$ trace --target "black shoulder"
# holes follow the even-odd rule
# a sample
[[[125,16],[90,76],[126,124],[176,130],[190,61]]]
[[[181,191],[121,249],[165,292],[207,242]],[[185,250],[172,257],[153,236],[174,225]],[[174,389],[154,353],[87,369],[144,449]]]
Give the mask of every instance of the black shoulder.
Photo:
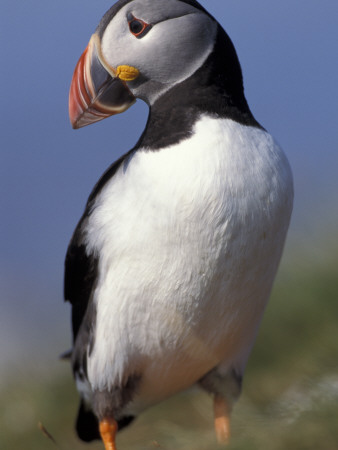
[[[115,174],[119,168],[122,164],[127,166],[130,159],[137,149],[138,145],[132,148],[132,149],[122,156],[109,167],[104,173],[94,187],[88,199],[86,210],[90,210],[94,201],[96,197],[100,192],[104,186]]]

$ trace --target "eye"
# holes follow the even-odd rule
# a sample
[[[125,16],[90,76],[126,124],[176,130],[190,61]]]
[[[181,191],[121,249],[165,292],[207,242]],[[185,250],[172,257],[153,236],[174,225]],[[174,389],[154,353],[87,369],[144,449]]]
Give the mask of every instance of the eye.
[[[142,20],[134,17],[132,17],[130,21],[129,19],[128,25],[129,23],[129,28],[132,34],[139,39],[146,35],[151,28],[151,25],[148,24]]]

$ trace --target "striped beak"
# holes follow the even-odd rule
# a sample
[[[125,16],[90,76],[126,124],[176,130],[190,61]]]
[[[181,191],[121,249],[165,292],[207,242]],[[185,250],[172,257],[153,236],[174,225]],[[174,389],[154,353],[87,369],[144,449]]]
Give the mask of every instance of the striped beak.
[[[126,82],[136,78],[138,75],[138,70],[127,66],[120,66],[129,70],[129,78],[124,76],[126,71],[115,69],[109,66],[102,55],[99,35],[93,34],[87,47],[77,63],[72,79],[69,96],[69,115],[71,123],[74,129],[80,128],[104,119],[112,115],[124,112],[127,109],[137,100],[128,88]]]

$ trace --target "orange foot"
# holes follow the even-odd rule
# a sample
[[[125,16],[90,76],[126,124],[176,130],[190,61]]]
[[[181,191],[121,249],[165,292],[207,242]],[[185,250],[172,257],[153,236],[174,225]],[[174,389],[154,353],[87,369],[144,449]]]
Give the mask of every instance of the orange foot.
[[[219,395],[215,395],[214,402],[214,422],[216,435],[217,439],[220,444],[228,444],[230,439],[230,414],[231,410],[228,405],[225,399]]]
[[[105,450],[116,450],[115,439],[116,433],[118,428],[117,423],[113,418],[106,418],[101,421],[100,420],[99,428],[101,437],[105,447]]]

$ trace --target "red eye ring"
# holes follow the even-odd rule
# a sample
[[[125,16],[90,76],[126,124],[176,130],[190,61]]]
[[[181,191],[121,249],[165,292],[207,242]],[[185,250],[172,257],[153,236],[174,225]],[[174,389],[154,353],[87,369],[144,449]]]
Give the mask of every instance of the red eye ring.
[[[135,37],[140,38],[144,36],[151,28],[151,25],[147,23],[140,19],[134,17],[128,22],[130,31]]]

